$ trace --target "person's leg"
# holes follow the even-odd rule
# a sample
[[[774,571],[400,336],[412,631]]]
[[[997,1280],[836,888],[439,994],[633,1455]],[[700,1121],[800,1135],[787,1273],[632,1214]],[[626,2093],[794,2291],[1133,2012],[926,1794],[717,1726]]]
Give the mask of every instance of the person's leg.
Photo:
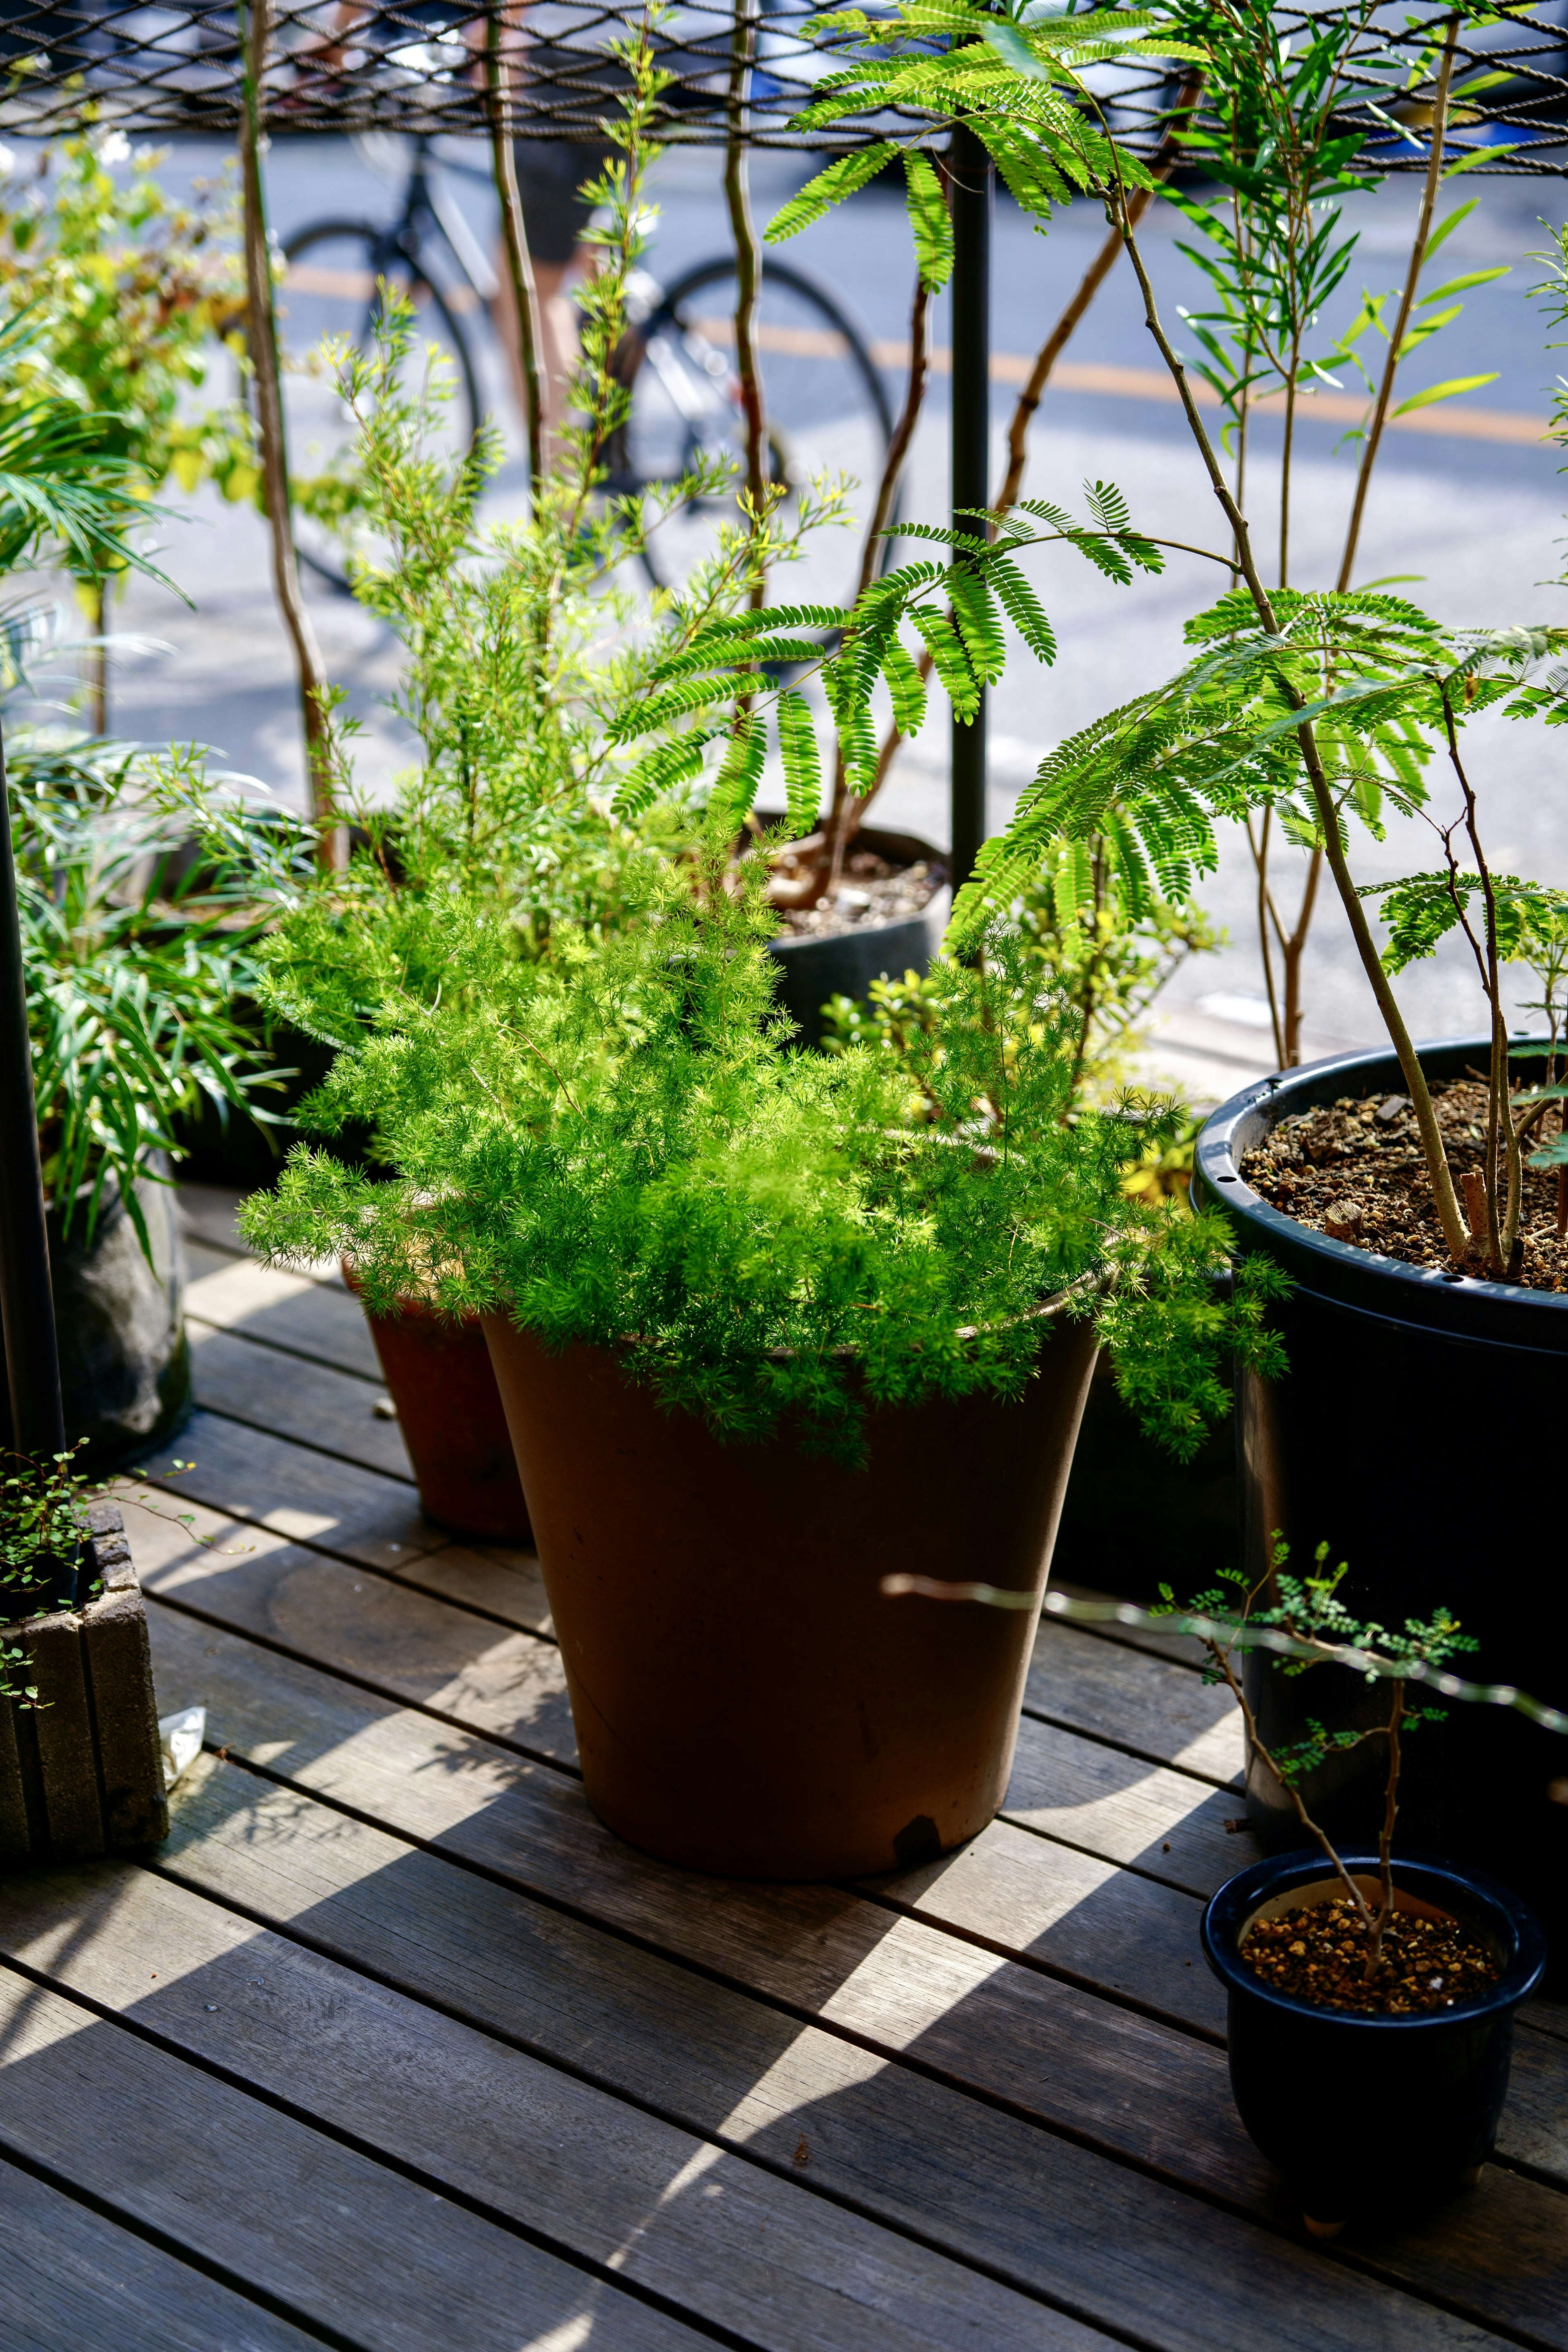
[[[565,261],[544,261],[533,257],[533,272],[540,316],[542,348],[541,352],[546,445],[545,461],[547,471],[559,446],[558,436],[568,404],[578,353],[574,308],[563,288],[577,257]],[[527,393],[515,299],[503,246],[497,261],[499,290],[491,308],[492,320],[503,350],[520,415],[527,418]]]
[[[579,358],[575,308],[564,289],[570,275],[593,268],[594,251],[580,241],[594,210],[580,190],[601,172],[609,150],[576,141],[514,141],[514,159],[541,317],[547,471],[555,462]],[[504,255],[498,271],[501,289],[492,314],[506,352],[519,407],[526,414],[526,394],[514,299]]]

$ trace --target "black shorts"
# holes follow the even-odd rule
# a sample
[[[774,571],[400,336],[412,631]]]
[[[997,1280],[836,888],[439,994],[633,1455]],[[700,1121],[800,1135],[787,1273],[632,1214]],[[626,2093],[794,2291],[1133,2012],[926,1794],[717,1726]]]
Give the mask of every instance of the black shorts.
[[[523,139],[512,142],[522,215],[531,258],[541,263],[561,266],[570,261],[592,217],[594,204],[580,194],[584,184],[597,180],[615,150],[604,142]]]

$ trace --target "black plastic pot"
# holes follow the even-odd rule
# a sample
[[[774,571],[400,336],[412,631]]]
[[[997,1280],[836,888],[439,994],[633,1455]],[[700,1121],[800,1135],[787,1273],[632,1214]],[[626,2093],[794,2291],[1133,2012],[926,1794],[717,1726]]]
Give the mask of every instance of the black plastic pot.
[[[1261,1200],[1239,1177],[1239,1160],[1283,1116],[1342,1098],[1404,1092],[1396,1058],[1383,1052],[1334,1058],[1248,1087],[1213,1115],[1197,1142],[1195,1195],[1229,1212],[1242,1253],[1267,1252],[1294,1277],[1294,1294],[1271,1313],[1288,1350],[1289,1372],[1275,1383],[1243,1373],[1237,1383],[1242,1565],[1261,1577],[1274,1530],[1289,1538],[1294,1568],[1307,1568],[1320,1541],[1350,1565],[1341,1595],[1355,1615],[1394,1626],[1446,1605],[1480,1648],[1458,1664],[1468,1678],[1515,1684],[1552,1705],[1568,1706],[1568,1584],[1551,1514],[1568,1421],[1568,1298],[1393,1261],[1308,1230]],[[1422,1726],[1410,1761],[1400,1823],[1412,1843],[1500,1874],[1539,1910],[1560,1951],[1568,1950],[1568,1807],[1552,1793],[1568,1773],[1568,1741],[1503,1708],[1456,1703],[1445,1722]],[[1300,1736],[1310,1716],[1336,1728],[1382,1719],[1384,1694],[1337,1667],[1288,1679],[1252,1653],[1246,1671],[1265,1742]],[[1310,1805],[1341,1843],[1372,1845],[1381,1804],[1384,1745],[1334,1758],[1306,1790]],[[1264,1767],[1250,1773],[1247,1807],[1255,1828],[1272,1844],[1300,1844],[1295,1816]],[[1437,1081],[1485,1065],[1486,1044],[1467,1039],[1422,1047],[1422,1066]]]
[[[1514,2011],[1541,1981],[1545,1956],[1544,1934],[1527,1906],[1489,1878],[1435,1861],[1395,1860],[1395,1899],[1400,1908],[1443,1912],[1469,1927],[1502,1963],[1503,1976],[1489,1991],[1450,2010],[1395,2018],[1322,2010],[1267,1986],[1245,1965],[1238,1949],[1254,1921],[1341,1892],[1320,1853],[1267,1859],[1230,1880],[1207,1905],[1201,1929],[1205,1957],[1227,1990],[1229,2067],[1237,2112],[1257,2147],[1284,2174],[1311,2228],[1328,2235],[1350,2219],[1399,2219],[1465,2184],[1493,2147],[1508,2085]],[[1356,1853],[1344,1858],[1366,1891],[1376,1892],[1376,1858]]]
[[[89,1441],[72,1467],[99,1476],[168,1441],[184,1423],[192,1409],[190,1359],[182,1313],[185,1267],[174,1187],[146,1175],[137,1181],[137,1197],[153,1250],[150,1265],[118,1188],[108,1188],[89,1244],[80,1206],[68,1240],[62,1240],[58,1208],[51,1205],[47,1215],[52,1285],[58,1339],[63,1412],[68,1442]],[[9,1417],[1,1404],[0,1436],[10,1445]]]
[[[369,1129],[356,1123],[331,1138],[314,1135],[296,1125],[289,1115],[325,1079],[335,1057],[335,1049],[288,1024],[275,1023],[267,1033],[272,1061],[291,1075],[258,1091],[256,1099],[275,1119],[266,1124],[230,1106],[226,1113],[205,1094],[195,1108],[174,1121],[174,1132],[180,1148],[180,1172],[185,1180],[246,1191],[269,1189],[277,1181],[290,1148],[302,1139],[356,1168],[367,1165]],[[262,1028],[261,1010],[242,1000],[237,1008]]]
[[[901,977],[910,969],[923,975],[938,954],[951,908],[951,891],[944,883],[919,914],[895,921],[867,924],[824,937],[783,937],[768,943],[783,971],[777,1001],[793,1016],[802,1044],[816,1045],[824,1032],[823,1008],[835,994],[863,1000],[875,979]],[[924,861],[946,870],[946,854],[917,836],[865,827],[854,836],[854,849],[868,851],[897,866]]]
[[[1055,1583],[1076,1584],[1140,1603],[1153,1603],[1163,1580],[1182,1598],[1212,1585],[1217,1571],[1236,1565],[1238,1515],[1235,1441],[1228,1423],[1206,1434],[1194,1459],[1181,1464],[1145,1432],[1117,1392],[1110,1359],[1103,1353],[1096,1366],[1076,1447],[1053,1557]]]

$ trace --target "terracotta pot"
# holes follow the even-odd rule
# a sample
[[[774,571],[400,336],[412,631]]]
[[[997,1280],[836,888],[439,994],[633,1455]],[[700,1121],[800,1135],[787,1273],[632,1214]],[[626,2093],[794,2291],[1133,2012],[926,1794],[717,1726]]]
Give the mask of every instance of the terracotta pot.
[[[603,1821],[634,1843],[671,1862],[730,1876],[787,1880],[848,1877],[923,1864],[976,1833],[996,1813],[1008,1777],[1035,1621],[1028,1612],[880,1596],[882,1575],[906,1569],[1041,1591],[1097,1343],[1082,1324],[1053,1330],[1025,1397],[1014,1405],[982,1397],[868,1412],[869,1465],[858,1473],[801,1454],[790,1441],[721,1445],[696,1415],[668,1412],[607,1353],[575,1344],[557,1357],[500,1316],[483,1318],[526,1493],[569,1687],[588,1799]]]
[[[425,1515],[437,1524],[478,1540],[531,1547],[533,1535],[483,1330],[475,1316],[456,1322],[409,1298],[395,1315],[365,1315],[416,1476]],[[351,1289],[359,1287],[346,1265],[343,1276]]]

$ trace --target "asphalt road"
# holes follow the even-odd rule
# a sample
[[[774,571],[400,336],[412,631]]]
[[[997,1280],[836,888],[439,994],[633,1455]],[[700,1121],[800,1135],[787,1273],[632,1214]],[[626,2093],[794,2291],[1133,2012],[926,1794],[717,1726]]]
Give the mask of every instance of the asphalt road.
[[[200,496],[164,541],[168,567],[192,597],[194,612],[138,583],[121,618],[169,642],[171,656],[129,668],[117,683],[115,719],[124,732],[210,741],[237,767],[294,796],[302,778],[286,647],[272,606],[265,540],[257,519]],[[1418,575],[1404,591],[1448,621],[1498,624],[1568,618],[1564,590],[1546,583],[1563,564],[1561,451],[1526,440],[1391,433],[1372,500],[1356,576]],[[1168,673],[1181,658],[1183,621],[1216,592],[1215,566],[1180,555],[1161,578],[1119,589],[1058,552],[1040,561],[1038,584],[1061,639],[1057,665],[1042,670],[1019,646],[994,699],[990,820],[999,825],[1044,751],[1074,728]],[[1564,190],[1555,180],[1489,180],[1472,173],[1455,190],[1481,201],[1447,246],[1454,275],[1500,260],[1512,274],[1466,297],[1465,315],[1409,367],[1405,391],[1447,377],[1494,372],[1498,380],[1470,398],[1483,409],[1543,420],[1558,362],[1528,295],[1545,219],[1565,218]],[[1117,481],[1141,525],[1163,537],[1223,547],[1219,516],[1178,412],[1168,401],[1072,387],[1050,392],[1035,429],[1027,491],[1070,504],[1086,477]],[[1568,882],[1568,810],[1560,734],[1488,723],[1473,761],[1491,856],[1498,869]],[[1188,1055],[1229,1036],[1235,1066],[1269,1059],[1256,1024],[1262,978],[1251,936],[1253,886],[1244,844],[1233,837],[1202,898],[1232,934],[1229,948],[1183,971],[1170,990],[1174,1034],[1190,1013]],[[829,283],[874,339],[899,340],[911,284],[907,230],[896,193],[874,188],[791,246],[789,257]],[[1032,354],[1104,234],[1098,213],[1076,205],[1042,238],[1004,200],[994,236],[994,346],[1001,353]],[[274,225],[281,236],[323,213],[385,215],[393,193],[345,142],[279,142],[268,163]],[[343,598],[311,593],[328,663],[368,722],[364,773],[389,779],[405,750],[378,704],[395,677],[395,646]],[[1303,426],[1290,572],[1296,585],[1331,583],[1338,568],[1354,463],[1335,423]],[[1310,1042],[1321,1047],[1377,1039],[1378,1019],[1338,908],[1322,907],[1307,964]],[[656,184],[661,213],[653,263],[662,278],[726,245],[716,157],[689,152],[667,157]],[[1363,236],[1341,303],[1397,282],[1417,200],[1417,183],[1403,179],[1346,207]],[[1157,364],[1124,265],[1108,285],[1068,354],[1078,368],[1150,369]],[[1418,1034],[1454,1034],[1480,1027],[1478,993],[1465,957],[1454,950],[1406,977],[1402,990]],[[883,803],[887,821],[945,837],[945,750],[936,726],[908,750]],[[947,385],[936,377],[913,455],[906,513],[940,520],[946,500]],[[1187,231],[1169,211],[1154,215],[1145,236],[1166,317],[1202,301],[1201,281],[1176,247]],[[1396,824],[1385,843],[1359,845],[1362,876],[1370,881],[1433,864],[1431,835]],[[764,221],[804,174],[797,158],[764,157],[752,169],[756,211]],[[216,151],[183,148],[168,159],[169,181],[218,167]],[[518,444],[497,353],[486,361],[487,396]],[[517,510],[522,477],[515,456],[495,485],[495,511]],[[461,202],[484,237],[494,226],[486,192],[465,187]],[[1014,394],[998,384],[992,405],[998,458]],[[1279,428],[1258,426],[1255,466],[1268,467]],[[1198,1090],[1224,1091],[1221,1062]],[[1199,1083],[1180,1055],[1169,1067]]]

